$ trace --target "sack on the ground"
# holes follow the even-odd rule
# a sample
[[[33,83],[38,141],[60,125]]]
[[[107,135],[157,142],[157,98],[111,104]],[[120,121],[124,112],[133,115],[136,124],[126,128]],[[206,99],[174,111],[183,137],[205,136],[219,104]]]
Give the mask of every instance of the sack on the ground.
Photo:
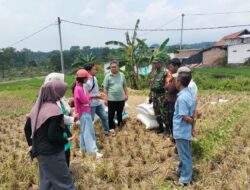
[[[155,114],[153,108],[153,104],[143,103],[138,105],[137,104],[137,109],[142,112],[146,114],[147,115],[149,115],[154,116]]]
[[[140,107],[137,107],[138,113],[139,114],[143,114],[147,116],[149,118],[155,120],[156,119],[155,115],[151,115],[151,113],[147,110]]]
[[[146,129],[151,129],[158,128],[159,126],[158,122],[154,119],[149,118],[147,115],[143,114],[138,114],[137,117],[137,119],[143,123],[146,127]]]

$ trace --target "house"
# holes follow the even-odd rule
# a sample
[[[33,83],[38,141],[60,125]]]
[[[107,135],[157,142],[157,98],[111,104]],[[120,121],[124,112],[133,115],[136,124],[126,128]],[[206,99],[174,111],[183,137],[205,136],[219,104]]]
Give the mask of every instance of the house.
[[[250,32],[246,29],[239,31],[223,37],[222,39],[218,41],[215,45],[215,46],[219,47],[217,46],[226,46],[230,44],[231,40],[238,38],[238,37],[243,35],[250,34]]]
[[[181,62],[184,63],[186,59],[187,59],[192,56],[196,54],[201,50],[199,49],[185,49],[181,50],[178,50],[178,53],[175,53],[174,57],[180,59]]]
[[[193,66],[197,67],[198,65],[201,66],[213,66],[217,65],[223,61],[226,60],[227,53],[226,48],[218,46],[219,47],[214,46],[203,50],[202,50],[186,59],[184,59],[182,63],[185,65],[187,65],[193,67]]]
[[[218,65],[225,61],[226,61],[227,55],[227,51],[225,47],[219,46],[214,46],[203,50],[202,53],[202,64],[205,66],[213,66]]]
[[[228,64],[240,64],[245,62],[250,56],[250,32],[246,29],[245,29],[238,32],[228,35],[224,37],[215,44],[215,46],[202,50],[196,54],[192,55],[186,59],[183,60],[183,64],[191,65],[195,65],[201,63],[202,63],[202,66],[213,66],[225,63],[227,59]]]
[[[244,35],[238,36],[238,37],[233,39],[227,40],[224,42],[228,44],[227,50],[228,48],[228,56],[227,60],[229,65],[231,65],[244,64],[249,58],[250,60],[250,34],[246,34]]]

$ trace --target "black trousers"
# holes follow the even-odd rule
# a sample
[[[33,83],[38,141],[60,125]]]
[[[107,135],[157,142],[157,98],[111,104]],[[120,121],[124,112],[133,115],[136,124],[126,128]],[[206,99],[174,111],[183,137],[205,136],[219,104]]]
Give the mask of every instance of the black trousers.
[[[38,155],[37,157],[39,165],[40,179],[40,185],[39,190],[76,190],[68,167],[67,167],[65,159],[65,154],[63,150],[61,152],[53,154],[54,155]]]
[[[70,149],[68,148],[65,152],[65,157],[67,165],[69,168],[70,162]]]
[[[175,102],[170,102],[169,100],[168,105],[168,111],[169,109],[168,113],[169,127],[170,133],[172,137],[172,141],[175,142],[173,138],[173,118],[175,110]]]
[[[118,126],[120,126],[122,122],[122,114],[124,109],[125,101],[108,101],[108,113],[109,127],[110,129],[114,129],[115,127],[114,118],[116,112],[118,122]]]

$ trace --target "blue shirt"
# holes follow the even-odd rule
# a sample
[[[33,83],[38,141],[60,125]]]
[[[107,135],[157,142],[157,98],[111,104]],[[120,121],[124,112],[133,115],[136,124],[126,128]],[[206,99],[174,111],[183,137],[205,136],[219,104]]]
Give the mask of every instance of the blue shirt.
[[[98,80],[97,79],[94,75],[93,77],[88,80],[87,83],[84,84],[85,90],[88,92],[92,89],[92,91],[90,93],[91,96],[94,96],[99,94]],[[102,103],[99,99],[95,98],[91,98],[90,108],[91,107],[93,107],[101,105]],[[92,88],[93,86],[94,84],[94,86],[93,90]]]
[[[179,92],[177,96],[178,96],[175,105],[175,110],[173,120],[173,135],[174,139],[181,139],[190,140],[192,136],[191,131],[192,133],[192,124],[189,123],[183,120],[183,116],[193,116],[193,112],[195,108],[196,102],[196,101],[192,93],[189,88],[185,88]]]

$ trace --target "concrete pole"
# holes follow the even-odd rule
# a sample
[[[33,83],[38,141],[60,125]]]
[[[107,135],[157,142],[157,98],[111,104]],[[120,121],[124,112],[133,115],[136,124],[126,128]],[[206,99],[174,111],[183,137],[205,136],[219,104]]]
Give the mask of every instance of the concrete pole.
[[[59,32],[60,46],[60,50],[61,64],[61,71],[64,75],[64,63],[63,54],[62,43],[61,28],[61,21],[59,16],[58,18],[58,26]]]
[[[181,17],[182,16],[181,28],[181,32],[180,45],[180,51],[182,48],[183,35],[183,31],[184,17],[185,15],[182,13]]]

